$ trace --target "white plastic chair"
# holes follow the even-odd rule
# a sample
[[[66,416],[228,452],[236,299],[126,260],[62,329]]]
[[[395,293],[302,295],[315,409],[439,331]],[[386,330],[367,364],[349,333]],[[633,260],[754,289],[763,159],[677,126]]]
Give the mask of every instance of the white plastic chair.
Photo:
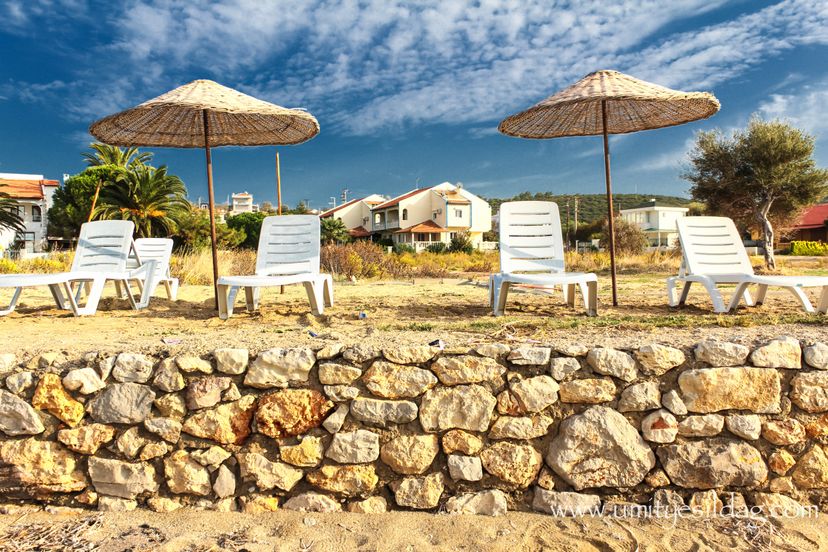
[[[754,305],[747,288],[755,283],[758,287],[755,305],[763,304],[768,286],[775,286],[787,289],[797,298],[807,312],[815,312],[814,308],[803,289],[816,286],[822,288],[818,311],[824,313],[828,310],[828,277],[814,276],[770,276],[756,275],[734,222],[728,217],[695,216],[678,219],[677,224],[683,257],[678,276],[667,278],[666,285],[669,305],[674,307],[685,304],[692,283],[701,283],[710,295],[714,312],[719,313],[735,310],[743,298],[748,306]],[[718,284],[737,284],[736,289],[726,309]],[[680,297],[676,301],[675,288],[677,283],[684,283]]]
[[[326,307],[333,306],[333,287],[331,275],[320,274],[320,221],[317,215],[286,215],[266,217],[263,221],[259,240],[255,276],[222,276],[218,280],[219,315],[222,320],[232,316],[233,307],[239,288],[245,288],[246,305],[248,312],[253,312],[258,306],[260,288],[302,283],[305,286],[313,315],[321,315]]]
[[[128,298],[133,309],[145,308],[149,303],[150,295],[146,292],[153,287],[155,262],[149,261],[131,269],[127,269],[127,261],[133,248],[132,236],[135,224],[128,221],[96,221],[83,224],[73,262],[69,272],[49,274],[16,274],[0,276],[0,288],[14,288],[14,292],[9,307],[0,310],[0,316],[9,314],[14,311],[24,287],[48,286],[58,308],[71,310],[75,316],[91,315],[95,313],[105,285],[108,280],[113,280],[123,285],[128,292]],[[139,301],[135,300],[128,281],[137,279],[148,281]],[[78,303],[82,290],[86,290],[87,300],[82,308]],[[77,284],[77,290],[72,289]]]
[[[134,241],[135,255],[130,257],[127,264],[128,268],[137,268],[142,263],[151,260],[155,262],[154,284],[149,293],[151,297],[159,285],[163,284],[169,300],[176,301],[179,282],[178,278],[170,277],[170,262],[173,245],[173,240],[168,238],[139,238]],[[138,280],[138,285],[143,287],[146,283],[142,280]],[[116,287],[120,288],[120,284],[116,283]]]
[[[588,316],[597,315],[597,276],[593,273],[565,272],[564,250],[558,205],[554,202],[536,201],[503,202],[499,214],[500,262],[501,272],[491,275],[489,285],[491,306],[495,316],[503,315],[508,292],[512,285],[547,288],[562,287],[567,305],[574,307],[576,286],[580,289]]]

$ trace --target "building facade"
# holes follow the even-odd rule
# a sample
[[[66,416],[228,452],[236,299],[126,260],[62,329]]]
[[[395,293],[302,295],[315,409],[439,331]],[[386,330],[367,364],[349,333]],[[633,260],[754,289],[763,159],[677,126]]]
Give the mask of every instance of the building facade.
[[[620,210],[620,214],[623,220],[636,225],[647,235],[650,248],[659,249],[671,249],[676,247],[678,239],[677,226],[677,220],[682,217],[687,216],[689,209],[685,207],[658,205],[655,199],[633,208]]]
[[[259,211],[259,205],[253,202],[253,195],[246,192],[232,194],[228,212],[228,216],[230,216],[242,213],[257,212]]]
[[[445,182],[433,187],[416,189],[391,199],[386,199],[376,195],[352,201],[323,213],[322,217],[334,216],[341,219],[354,237],[371,236],[397,244],[406,244],[420,252],[436,242],[449,243],[457,233],[467,232],[473,245],[479,248],[483,240],[483,234],[491,230],[491,208],[487,202],[459,186]]]
[[[828,242],[828,203],[822,203],[811,206],[804,210],[798,222],[790,231],[790,240],[813,241]]]
[[[22,256],[36,254],[46,251],[48,247],[48,210],[52,205],[52,197],[59,184],[58,180],[50,180],[39,174],[22,174],[0,173],[0,191],[6,194],[17,201],[18,205],[17,209],[23,220],[25,227],[23,232],[17,233],[11,230],[0,230],[0,255],[8,255],[13,252],[18,253]]]

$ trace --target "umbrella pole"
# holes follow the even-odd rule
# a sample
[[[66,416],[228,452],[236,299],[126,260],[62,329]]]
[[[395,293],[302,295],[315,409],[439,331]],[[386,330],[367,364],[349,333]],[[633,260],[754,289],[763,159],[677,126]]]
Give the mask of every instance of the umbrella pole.
[[[602,111],[603,140],[605,172],[606,190],[608,202],[608,224],[611,272],[612,290],[612,300],[613,306],[618,306],[617,294],[616,273],[615,246],[614,219],[610,165],[610,155],[608,139],[607,118],[607,109],[606,100],[602,100],[601,105]]]
[[[278,149],[277,149],[275,157],[276,163],[276,171],[277,193],[277,215],[282,215],[281,185],[280,172],[280,161]],[[284,294],[284,284],[280,288],[280,294]]]
[[[213,270],[214,300],[215,309],[218,310],[218,291],[217,287],[218,271],[218,263],[217,240],[215,218],[215,207],[212,168],[211,151],[209,140],[209,127],[207,110],[202,110],[206,161],[210,224],[212,259]]]

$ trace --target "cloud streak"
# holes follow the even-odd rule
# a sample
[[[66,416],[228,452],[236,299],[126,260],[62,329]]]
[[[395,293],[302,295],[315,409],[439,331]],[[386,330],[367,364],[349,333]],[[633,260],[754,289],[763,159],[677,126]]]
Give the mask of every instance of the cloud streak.
[[[193,78],[208,77],[282,105],[306,107],[315,113],[327,130],[346,135],[394,134],[422,125],[470,125],[472,137],[484,137],[501,117],[527,106],[597,68],[615,68],[664,85],[685,88],[710,88],[737,77],[768,58],[802,45],[828,44],[828,5],[818,0],[789,0],[690,32],[663,33],[663,29],[721,6],[725,1],[677,0],[668,5],[654,0],[629,0],[611,5],[600,1],[569,2],[488,0],[473,4],[460,0],[426,0],[415,3],[387,0],[316,0],[303,2],[243,0],[206,1],[146,0],[113,7],[103,15],[115,36],[91,45],[91,52],[63,91],[68,117],[90,120],[149,98],[147,90],[159,93]],[[4,10],[14,33],[31,32],[45,20],[89,13],[92,7],[75,5],[81,0],[8,1]],[[102,81],[101,72],[117,74],[125,59],[134,70],[122,78]],[[779,95],[767,109],[783,109],[784,96]],[[49,98],[49,89],[37,97]]]

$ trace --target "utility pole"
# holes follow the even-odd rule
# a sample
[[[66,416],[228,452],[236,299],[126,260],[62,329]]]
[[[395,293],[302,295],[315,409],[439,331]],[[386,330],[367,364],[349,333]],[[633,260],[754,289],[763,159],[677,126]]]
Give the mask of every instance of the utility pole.
[[[578,225],[578,221],[579,199],[577,195],[574,198],[574,218],[575,240],[575,250],[577,253],[578,245],[577,233]]]
[[[347,198],[349,193],[349,189],[345,188],[344,187],[341,193],[341,199],[343,204],[346,203],[347,203]]]
[[[330,196],[329,199],[329,204],[331,207],[332,208],[336,208],[336,197],[332,196]]]
[[[566,246],[565,250],[569,248],[571,227],[570,224],[570,199],[567,197],[566,206],[567,217],[566,222],[567,226],[566,237]]]

